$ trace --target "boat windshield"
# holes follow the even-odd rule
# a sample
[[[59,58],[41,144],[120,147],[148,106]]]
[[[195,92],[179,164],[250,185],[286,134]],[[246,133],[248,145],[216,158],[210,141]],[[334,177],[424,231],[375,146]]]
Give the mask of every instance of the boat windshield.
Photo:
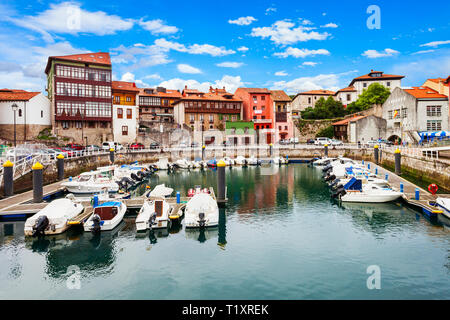
[[[89,175],[81,175],[78,179],[79,182],[86,182],[90,180],[91,178],[91,176]]]

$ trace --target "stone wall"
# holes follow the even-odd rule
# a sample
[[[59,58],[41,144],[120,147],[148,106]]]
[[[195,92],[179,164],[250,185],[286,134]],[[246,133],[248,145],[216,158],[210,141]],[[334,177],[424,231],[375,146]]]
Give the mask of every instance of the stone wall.
[[[47,128],[51,128],[51,126],[47,125],[27,124],[27,125],[20,124],[16,124],[16,142],[18,143],[24,141],[25,129],[25,125],[26,127],[26,141],[34,140],[38,135],[41,131]],[[13,144],[14,138],[14,124],[0,124],[0,139],[12,142]]]
[[[309,139],[315,139],[317,134],[320,130],[324,129],[330,126],[335,122],[342,119],[326,120],[305,120],[301,119],[297,121],[297,125],[298,133],[296,130],[296,138],[298,138],[300,142],[305,142]]]

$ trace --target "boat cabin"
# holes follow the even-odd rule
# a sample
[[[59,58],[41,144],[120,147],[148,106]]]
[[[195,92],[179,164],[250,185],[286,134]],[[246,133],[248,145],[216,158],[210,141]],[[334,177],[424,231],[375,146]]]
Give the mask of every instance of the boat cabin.
[[[121,203],[119,202],[108,202],[100,205],[94,209],[94,214],[98,215],[102,221],[107,220],[111,220],[118,214]]]

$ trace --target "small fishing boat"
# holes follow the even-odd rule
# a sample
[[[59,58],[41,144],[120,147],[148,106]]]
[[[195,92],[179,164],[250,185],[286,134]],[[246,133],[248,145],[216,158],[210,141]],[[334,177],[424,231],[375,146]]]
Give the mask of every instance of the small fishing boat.
[[[141,209],[136,219],[136,227],[137,231],[144,231],[148,229],[166,228],[170,227],[171,222],[169,218],[171,211],[172,213],[173,208],[166,200],[162,198],[163,199],[149,200],[145,200]]]
[[[436,199],[436,203],[439,208],[442,209],[443,213],[442,214],[448,218],[450,219],[450,200],[449,198],[445,198],[439,197]]]
[[[256,158],[253,156],[251,156],[251,157],[247,159],[247,164],[250,165],[256,166],[261,164],[261,161]]]
[[[207,164],[203,161],[199,160],[195,161],[192,162],[192,167],[196,169],[202,169],[206,168]]]
[[[346,185],[339,188],[332,196],[333,198],[337,198],[344,202],[372,203],[382,203],[394,201],[400,198],[403,194],[400,192],[395,191],[391,188],[387,184],[385,185],[370,183],[363,185],[361,180],[354,178],[352,178]]]
[[[203,193],[208,194],[210,194],[210,190],[207,188],[203,188],[202,190],[201,186],[195,186],[195,188],[190,188],[187,193],[188,197],[192,197],[197,194]]]
[[[94,232],[106,231],[113,230],[123,219],[127,208],[124,202],[118,201],[111,201],[101,204],[94,208],[94,212],[87,220],[84,224],[84,230],[87,232],[91,231]]]
[[[195,194],[188,202],[185,208],[185,222],[186,228],[204,228],[218,226],[219,215],[219,211],[217,203],[209,194],[204,193]]]
[[[97,171],[86,172],[81,174],[77,177],[75,181],[70,181],[60,184],[67,189],[69,193],[80,194],[85,194],[100,193],[105,187],[111,194],[119,191],[119,185],[114,180],[111,171],[95,170]]]
[[[216,159],[212,159],[208,161],[207,164],[208,167],[217,167],[217,163]]]
[[[288,160],[286,158],[280,157],[276,157],[273,159],[273,163],[277,165],[281,165],[288,164]]]
[[[172,194],[173,190],[172,188],[169,188],[164,185],[166,184],[160,184],[162,185],[157,185],[148,195],[148,197],[160,197],[164,198],[169,196]]]
[[[224,161],[226,165],[227,166],[231,166],[235,165],[235,161],[231,158],[229,157],[225,157],[220,160],[223,161]]]
[[[185,159],[181,159],[177,160],[174,164],[179,168],[184,169],[190,169],[192,166],[191,162]]]
[[[45,208],[26,220],[24,230],[26,236],[38,236],[59,234],[65,232],[69,226],[67,222],[81,213],[84,209],[83,205],[74,201],[73,196],[60,199],[57,199],[48,204]]]
[[[172,169],[172,165],[169,162],[167,158],[161,158],[153,165],[159,170],[168,170]]]

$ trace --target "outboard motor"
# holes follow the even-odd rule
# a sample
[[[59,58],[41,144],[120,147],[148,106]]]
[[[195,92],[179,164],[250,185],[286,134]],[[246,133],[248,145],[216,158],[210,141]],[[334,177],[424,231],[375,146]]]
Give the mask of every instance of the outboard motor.
[[[47,228],[49,224],[49,220],[48,220],[47,216],[43,215],[38,218],[34,226],[33,227],[33,231],[32,235],[33,237],[37,236],[40,237],[45,235],[45,231]]]
[[[156,212],[154,212],[150,215],[149,220],[149,229],[152,230],[152,225],[155,223],[157,215],[156,216]]]
[[[204,228],[206,224],[205,215],[205,214],[201,212],[200,214],[199,212],[199,222],[198,220],[199,226],[200,228]]]
[[[332,194],[332,198],[336,199],[339,198],[339,199],[346,194],[346,190],[345,190],[344,186],[339,186],[339,188]]]
[[[330,175],[326,177],[325,180],[326,182],[335,180],[336,178],[336,176],[334,175]]]
[[[324,172],[326,172],[330,170],[331,168],[332,170],[332,165],[330,164],[326,165],[322,170]]]
[[[101,230],[101,219],[99,215],[98,214],[94,214],[92,221],[93,221],[93,226],[91,230],[94,233],[99,233]]]
[[[331,182],[329,186],[333,189],[336,185],[337,186],[340,181],[340,179],[336,179],[332,182]]]
[[[139,178],[135,173],[131,173],[130,177],[134,180],[136,181],[140,181],[143,180]]]

